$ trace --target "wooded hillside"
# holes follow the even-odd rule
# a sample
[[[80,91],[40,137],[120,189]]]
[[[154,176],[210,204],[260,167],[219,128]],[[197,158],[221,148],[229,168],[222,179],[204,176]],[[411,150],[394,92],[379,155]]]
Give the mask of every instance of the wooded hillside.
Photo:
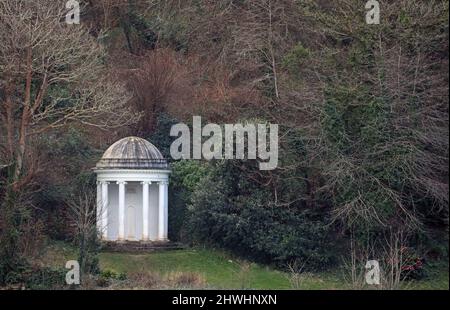
[[[34,259],[46,238],[73,241],[79,236],[68,201],[81,201],[80,193],[95,189],[95,177],[91,169],[107,147],[119,138],[131,135],[143,137],[155,144],[169,159],[170,125],[180,122],[191,124],[194,114],[217,124],[254,122],[279,124],[279,164],[276,170],[259,171],[256,160],[193,161],[172,161],[169,205],[169,238],[190,245],[205,245],[222,248],[242,257],[284,269],[325,270],[345,265],[352,270],[363,268],[368,257],[379,257],[390,273],[393,288],[405,267],[419,259],[448,261],[448,156],[449,146],[448,107],[448,1],[426,1],[414,0],[380,1],[380,25],[370,25],[365,22],[366,10],[361,0],[87,0],[81,1],[81,25],[67,25],[64,21],[66,0],[0,0],[0,285],[22,279],[20,271]]]

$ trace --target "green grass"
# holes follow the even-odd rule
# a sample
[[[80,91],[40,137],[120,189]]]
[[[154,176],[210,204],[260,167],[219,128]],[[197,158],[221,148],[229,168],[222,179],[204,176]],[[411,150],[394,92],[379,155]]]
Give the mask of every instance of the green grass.
[[[206,281],[206,288],[229,289],[290,289],[298,287],[292,285],[290,274],[270,267],[238,259],[223,251],[212,249],[197,248],[140,254],[103,252],[99,256],[101,270],[112,270],[118,273],[129,273],[145,271],[157,273],[163,275],[172,272],[191,272],[201,275]],[[306,274],[301,278],[300,289],[351,289],[347,281],[344,281],[342,272],[336,270],[322,273]],[[427,278],[420,281],[411,281],[404,284],[403,289],[449,289],[448,264],[443,263],[432,266]],[[63,266],[68,259],[76,259],[76,249],[64,243],[58,242],[49,244],[47,254],[42,260],[53,265]]]
[[[201,249],[193,249],[191,250],[180,250],[142,254],[112,253],[100,253],[100,265],[102,269],[110,269],[117,272],[125,273],[130,272],[147,271],[158,272],[163,274],[175,271],[184,272],[194,272],[199,274],[205,278],[209,286],[215,288],[236,288],[287,289],[291,287],[288,279],[285,273],[252,263],[247,263],[235,260],[220,251]]]

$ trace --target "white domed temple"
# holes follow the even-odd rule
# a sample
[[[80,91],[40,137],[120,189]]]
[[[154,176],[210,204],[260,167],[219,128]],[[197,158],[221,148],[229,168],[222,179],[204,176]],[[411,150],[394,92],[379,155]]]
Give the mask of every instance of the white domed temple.
[[[97,175],[97,227],[101,235],[101,239],[105,241],[167,241],[168,225],[168,184],[170,169],[167,161],[153,144],[144,139],[137,137],[127,137],[116,142],[108,148],[94,169]]]

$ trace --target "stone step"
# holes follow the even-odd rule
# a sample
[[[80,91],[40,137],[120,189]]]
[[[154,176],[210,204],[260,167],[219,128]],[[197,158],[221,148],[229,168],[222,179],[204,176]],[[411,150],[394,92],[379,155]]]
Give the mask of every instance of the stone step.
[[[101,247],[102,251],[117,252],[148,252],[159,251],[174,250],[183,249],[186,247],[182,244],[175,242],[167,241],[161,242],[163,241],[151,241],[147,242],[133,241],[119,241],[115,242],[111,241],[105,241],[107,242],[102,242]]]

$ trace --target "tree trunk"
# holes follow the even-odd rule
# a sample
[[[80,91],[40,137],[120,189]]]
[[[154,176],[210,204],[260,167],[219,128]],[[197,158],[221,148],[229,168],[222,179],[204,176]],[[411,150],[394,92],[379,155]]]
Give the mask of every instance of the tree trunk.
[[[15,136],[14,130],[15,132],[14,123],[14,112],[15,114],[13,103],[11,99],[11,86],[9,83],[5,88],[5,94],[6,116],[6,123],[7,139],[7,143],[9,158],[9,160],[12,160],[14,156],[14,134]]]
[[[24,159],[26,150],[27,138],[27,130],[30,122],[31,116],[30,104],[31,100],[32,69],[32,50],[30,46],[27,50],[27,69],[25,89],[24,107],[23,108],[20,127],[19,136],[19,143],[18,151],[16,155],[16,164],[14,176],[14,183],[18,184],[17,183],[20,179],[22,172]]]

